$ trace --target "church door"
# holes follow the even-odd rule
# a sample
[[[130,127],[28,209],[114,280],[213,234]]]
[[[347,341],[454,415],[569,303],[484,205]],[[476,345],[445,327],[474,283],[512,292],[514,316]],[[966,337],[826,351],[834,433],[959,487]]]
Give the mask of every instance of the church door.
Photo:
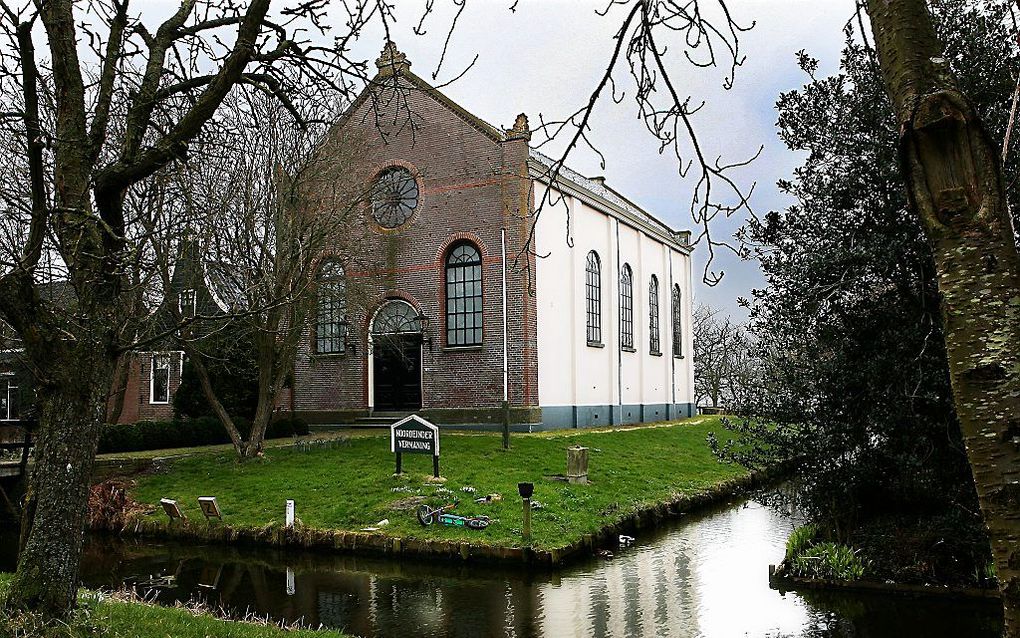
[[[412,411],[422,409],[422,323],[417,311],[407,302],[397,299],[391,299],[380,308],[372,324],[373,343],[372,348],[373,365],[372,386],[375,410],[386,411]]]
[[[386,335],[374,346],[375,409],[386,411],[408,411],[417,410],[422,407],[421,376],[421,339],[416,335]]]

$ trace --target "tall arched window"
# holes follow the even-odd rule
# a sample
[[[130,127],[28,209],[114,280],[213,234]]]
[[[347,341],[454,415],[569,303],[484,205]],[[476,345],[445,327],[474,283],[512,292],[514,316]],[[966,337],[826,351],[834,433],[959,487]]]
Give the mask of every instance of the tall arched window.
[[[633,332],[633,281],[632,272],[629,264],[624,264],[621,271],[620,284],[620,331],[621,347],[627,349],[633,349],[634,345]]]
[[[483,312],[482,263],[478,249],[470,243],[461,243],[454,246],[448,253],[445,264],[446,312],[447,346],[467,346],[482,345]]]
[[[586,273],[586,311],[587,343],[591,345],[601,344],[602,340],[601,329],[601,264],[598,254],[594,251],[590,251],[587,256]]]
[[[649,285],[649,349],[652,354],[661,354],[660,341],[659,293],[659,284],[656,276],[652,274]]]
[[[682,338],[682,315],[681,292],[679,285],[674,285],[672,293],[672,352],[675,357],[683,357]]]
[[[343,333],[343,324],[346,312],[345,303],[345,285],[343,267],[337,261],[328,261],[320,267],[318,278],[317,304],[315,338],[315,349],[317,353],[324,354],[344,353],[346,345],[346,337]]]

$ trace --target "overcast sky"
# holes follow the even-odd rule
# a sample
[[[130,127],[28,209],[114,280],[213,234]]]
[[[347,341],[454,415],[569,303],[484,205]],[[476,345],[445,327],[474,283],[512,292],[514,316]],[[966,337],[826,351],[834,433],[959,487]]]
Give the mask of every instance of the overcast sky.
[[[534,125],[540,115],[552,120],[576,110],[587,98],[605,67],[622,14],[619,9],[602,18],[595,13],[607,0],[519,0],[514,12],[508,11],[513,0],[467,0],[436,83],[446,82],[461,72],[477,54],[478,62],[462,77],[442,90],[465,108],[496,126],[510,127],[517,113],[526,112]],[[700,141],[709,159],[721,155],[726,162],[744,159],[764,144],[763,154],[740,174],[743,184],[756,183],[752,205],[758,215],[790,203],[775,188],[776,179],[789,176],[803,158],[786,150],[776,137],[774,104],[780,92],[800,87],[806,78],[796,65],[795,53],[802,48],[820,60],[820,74],[834,72],[843,40],[842,28],[854,14],[854,0],[727,0],[732,13],[741,24],[755,23],[755,28],[740,37],[746,62],[738,69],[733,89],[722,89],[724,73],[678,64],[672,72],[680,90],[708,104],[694,119]],[[626,100],[618,105],[605,100],[596,111],[592,136],[608,160],[604,170],[595,155],[579,151],[568,161],[573,168],[589,176],[604,175],[608,184],[677,229],[691,228],[689,186],[678,177],[675,157],[659,154],[657,144],[638,121],[629,85]],[[454,7],[452,0],[435,0],[436,13],[428,20],[424,37],[413,33],[426,0],[399,0],[391,37],[412,62],[412,70],[429,81],[437,66]],[[762,283],[757,265],[721,253],[712,269],[726,271],[722,282],[711,289],[695,277],[696,297],[743,317],[734,300]],[[365,32],[353,50],[356,56],[374,60],[382,46],[383,32],[378,26]],[[143,11],[143,21],[155,18],[175,2],[156,0]],[[731,235],[740,219],[716,224],[716,236]],[[707,255],[701,245],[694,254],[699,274]]]

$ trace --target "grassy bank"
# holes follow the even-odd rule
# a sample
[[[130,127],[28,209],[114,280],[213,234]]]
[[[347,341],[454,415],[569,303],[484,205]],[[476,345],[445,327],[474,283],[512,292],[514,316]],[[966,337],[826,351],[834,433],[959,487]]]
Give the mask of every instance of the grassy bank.
[[[516,485],[521,481],[535,482],[534,498],[542,505],[533,515],[533,548],[559,549],[653,504],[706,493],[725,481],[745,475],[744,469],[718,463],[705,444],[707,432],[721,428],[717,417],[704,417],[661,426],[606,430],[581,430],[514,436],[511,451],[501,451],[499,435],[443,432],[441,473],[448,481],[440,486],[429,482],[432,458],[421,455],[404,455],[404,476],[393,476],[395,458],[389,451],[388,436],[356,437],[345,446],[307,451],[283,448],[269,449],[261,460],[239,465],[231,454],[216,453],[197,455],[172,461],[166,472],[139,477],[130,495],[142,504],[154,507],[162,497],[177,499],[193,527],[206,525],[196,504],[198,496],[216,496],[226,519],[210,526],[228,525],[236,529],[277,528],[282,525],[285,499],[295,499],[298,520],[308,529],[356,531],[388,518],[380,533],[403,539],[460,541],[509,547],[521,545],[522,508]],[[435,525],[423,529],[414,518],[414,509],[420,501],[435,505],[460,499],[455,514],[486,514],[495,520],[487,530],[477,531]],[[577,444],[589,447],[591,485],[571,485],[552,477],[566,473],[566,447]],[[492,493],[501,494],[504,500],[490,504],[475,504],[473,498]],[[165,521],[165,514],[154,509],[143,517],[147,523]]]
[[[169,608],[133,601],[122,600],[94,592],[80,591],[79,596],[79,607],[70,623],[58,630],[51,629],[44,631],[31,624],[31,620],[24,617],[11,618],[0,616],[0,637],[62,637],[74,638],[90,636],[111,638],[221,638],[345,638],[344,634],[332,631],[282,629],[277,626],[220,620],[209,615],[182,608]],[[6,598],[10,574],[0,574],[0,604]]]

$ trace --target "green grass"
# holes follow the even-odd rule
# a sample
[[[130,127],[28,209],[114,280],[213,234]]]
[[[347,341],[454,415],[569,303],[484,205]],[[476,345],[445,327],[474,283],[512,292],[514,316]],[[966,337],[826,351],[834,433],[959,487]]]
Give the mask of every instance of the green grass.
[[[743,469],[719,463],[706,446],[706,433],[720,428],[718,418],[704,417],[671,424],[610,430],[579,430],[514,436],[510,452],[501,451],[499,434],[442,433],[441,474],[448,479],[445,485],[430,485],[431,458],[424,455],[404,455],[404,476],[393,477],[394,463],[387,436],[359,437],[342,447],[304,452],[283,448],[268,449],[264,459],[239,465],[231,454],[204,454],[173,460],[168,473],[140,476],[131,496],[142,503],[155,506],[162,497],[177,499],[189,520],[202,521],[197,496],[217,496],[226,524],[241,528],[282,524],[285,499],[295,499],[297,516],[306,527],[355,531],[386,518],[391,522],[382,531],[396,537],[464,540],[519,547],[523,508],[516,489],[519,481],[535,482],[534,498],[544,506],[533,513],[533,545],[542,550],[562,547],[640,508],[681,495],[690,495],[745,473]],[[423,529],[415,520],[413,510],[394,510],[395,501],[423,495],[431,505],[461,499],[455,513],[488,515],[497,520],[485,531],[476,531],[435,525]],[[590,485],[573,485],[545,478],[566,473],[566,447],[577,444],[589,447]],[[472,498],[490,493],[501,493],[504,501],[488,505],[474,504]],[[164,518],[162,511],[154,511],[148,516]],[[464,486],[474,487],[474,494],[461,491]]]
[[[79,606],[70,622],[58,629],[49,628],[44,630],[34,623],[34,619],[23,617],[0,617],[0,636],[80,638],[96,636],[107,638],[219,638],[344,638],[345,634],[332,631],[322,631],[282,629],[275,626],[220,620],[208,615],[181,608],[169,608],[143,603],[115,599],[82,589],[79,593]],[[0,574],[0,602],[6,598],[10,574]]]

